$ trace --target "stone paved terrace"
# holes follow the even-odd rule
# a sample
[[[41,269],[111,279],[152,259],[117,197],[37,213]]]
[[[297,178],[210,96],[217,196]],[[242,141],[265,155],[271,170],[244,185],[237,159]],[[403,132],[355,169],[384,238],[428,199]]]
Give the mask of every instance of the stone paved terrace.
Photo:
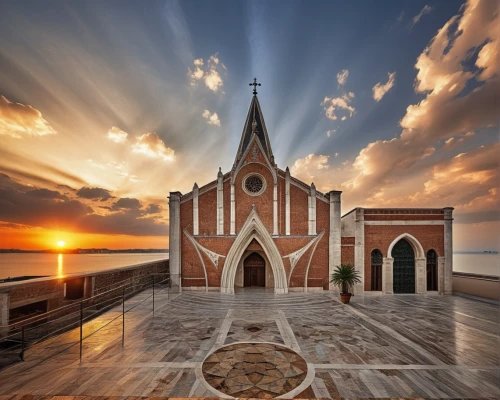
[[[31,348],[26,355],[26,361],[0,371],[0,399],[36,399],[40,396],[86,396],[94,398],[129,397],[274,397],[280,393],[282,398],[452,398],[457,399],[500,398],[499,339],[499,306],[455,296],[355,296],[348,306],[342,305],[332,293],[293,293],[279,296],[265,290],[242,290],[233,296],[210,293],[186,292],[168,301],[165,297],[157,297],[154,318],[149,299],[126,315],[126,338],[122,348],[120,318],[84,341],[82,364],[78,360],[79,346],[55,354],[78,339],[79,331],[73,331]],[[84,329],[86,334],[121,312],[120,306],[100,316]],[[147,292],[133,298],[136,302]],[[251,343],[249,347],[235,343]]]

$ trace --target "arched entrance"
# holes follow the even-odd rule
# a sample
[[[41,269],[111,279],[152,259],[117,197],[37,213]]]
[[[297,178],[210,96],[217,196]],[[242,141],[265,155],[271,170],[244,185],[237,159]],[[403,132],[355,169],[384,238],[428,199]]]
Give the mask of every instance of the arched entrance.
[[[262,222],[253,206],[252,209],[245,223],[236,237],[226,257],[221,277],[221,293],[234,294],[235,281],[236,273],[245,252],[254,239],[261,245],[263,255],[269,264],[272,272],[274,290],[276,294],[288,293],[288,288],[285,270],[281,256],[277,247],[269,232]]]
[[[415,293],[415,253],[410,243],[404,239],[400,239],[394,246],[392,250],[392,257],[394,258],[393,269],[393,277],[394,293]]]
[[[265,259],[256,252],[252,252],[244,261],[244,287],[265,287]]]

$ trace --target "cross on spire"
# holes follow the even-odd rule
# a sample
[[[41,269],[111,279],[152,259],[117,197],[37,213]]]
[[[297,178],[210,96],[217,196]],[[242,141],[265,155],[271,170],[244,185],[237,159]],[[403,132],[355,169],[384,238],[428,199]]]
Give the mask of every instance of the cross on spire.
[[[254,96],[257,95],[256,87],[262,85],[259,83],[257,83],[257,79],[255,77],[253,83],[250,83],[249,86],[254,86],[253,90],[253,94]]]

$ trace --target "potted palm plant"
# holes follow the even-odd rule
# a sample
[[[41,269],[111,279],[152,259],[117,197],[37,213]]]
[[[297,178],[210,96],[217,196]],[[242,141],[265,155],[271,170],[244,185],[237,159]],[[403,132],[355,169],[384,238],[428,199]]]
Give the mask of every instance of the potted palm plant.
[[[342,264],[339,266],[337,266],[333,274],[330,282],[339,287],[341,291],[340,296],[342,303],[348,304],[352,295],[349,291],[353,287],[355,283],[361,283],[360,277],[359,273],[355,270],[354,266],[350,264]]]

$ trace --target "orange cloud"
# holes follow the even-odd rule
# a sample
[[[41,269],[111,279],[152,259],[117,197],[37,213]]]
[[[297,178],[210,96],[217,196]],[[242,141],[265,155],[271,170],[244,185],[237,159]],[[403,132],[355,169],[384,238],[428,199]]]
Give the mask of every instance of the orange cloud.
[[[133,152],[137,153],[141,153],[153,158],[158,158],[162,159],[166,161],[171,161],[175,159],[175,154],[174,150],[166,146],[163,141],[155,132],[144,134],[137,138],[136,142],[133,146]]]
[[[108,130],[107,134],[107,138],[117,143],[123,143],[127,140],[128,134],[128,133],[115,126],[114,126]]]
[[[20,138],[28,136],[41,136],[55,134],[57,133],[43,117],[41,112],[29,105],[25,105],[20,103],[16,103],[9,101],[5,96],[0,96],[0,135],[7,135],[16,138]]]

